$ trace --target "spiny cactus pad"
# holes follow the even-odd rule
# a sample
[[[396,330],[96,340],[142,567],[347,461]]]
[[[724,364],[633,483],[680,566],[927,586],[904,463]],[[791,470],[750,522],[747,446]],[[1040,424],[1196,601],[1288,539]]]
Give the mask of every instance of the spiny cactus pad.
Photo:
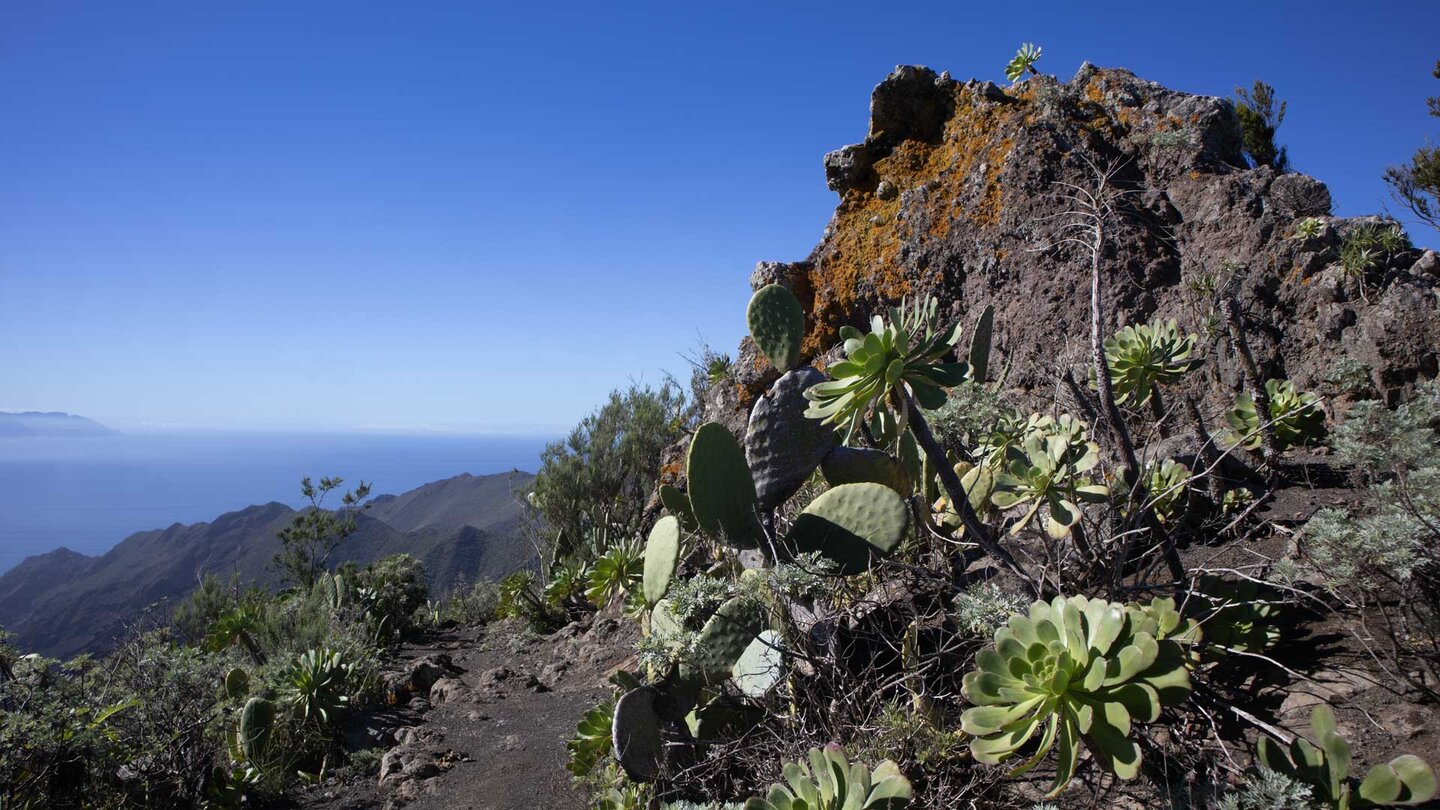
[[[992,343],[994,308],[987,305],[977,322],[971,337],[969,352],[969,359],[971,379],[975,384],[983,384],[986,380]]]
[[[904,500],[890,487],[874,483],[843,484],[826,492],[809,505],[795,520],[788,535],[788,541],[799,553],[816,552],[837,563],[841,574],[852,575],[866,571],[875,559],[893,551],[905,537],[909,519],[909,511]]]
[[[827,455],[821,465],[822,472],[827,482],[833,486],[857,483],[872,483],[883,484],[902,496],[911,494],[914,484],[911,474],[900,460],[883,451],[869,448],[837,447]]]
[[[757,399],[751,412],[745,439],[745,453],[754,481],[760,508],[767,511],[778,507],[797,492],[835,445],[836,437],[832,428],[804,415],[809,403],[804,394],[805,390],[826,380],[825,376],[810,366],[788,371],[763,395]]]
[[[662,504],[669,513],[678,519],[683,530],[692,532],[699,529],[689,499],[686,494],[674,486],[667,484],[659,486],[659,496]]]
[[[648,604],[656,604],[665,594],[678,564],[681,540],[681,530],[679,521],[674,515],[661,518],[652,529],[649,535],[644,553],[643,592]]]
[[[702,530],[718,537],[729,546],[744,549],[757,547],[761,533],[758,518],[755,486],[744,454],[734,437],[722,424],[711,422],[701,426],[693,437],[687,459],[690,501],[697,522]]]
[[[693,656],[681,669],[682,677],[695,678],[709,682],[721,681],[731,676],[733,668],[751,643],[765,627],[763,610],[753,600],[743,597],[734,597],[722,604],[703,627]]]
[[[224,686],[227,696],[236,701],[243,699],[249,694],[249,675],[242,669],[237,667],[232,669],[227,673]]]
[[[784,676],[784,657],[779,647],[781,640],[779,634],[772,630],[764,630],[748,645],[732,668],[732,682],[743,695],[752,698],[761,698],[777,685]]]
[[[238,726],[238,741],[240,749],[246,759],[252,762],[259,762],[265,755],[274,727],[276,708],[272,701],[255,696],[249,700],[242,709]]]
[[[762,288],[754,294],[747,309],[747,321],[752,338],[757,346],[775,368],[784,372],[796,367],[800,359],[805,327],[804,312],[799,302],[789,290],[779,285],[771,284]]]
[[[661,730],[661,720],[655,709],[656,691],[653,687],[644,686],[627,691],[616,704],[612,722],[612,745],[617,760],[630,778],[638,782],[651,782],[660,772],[664,759],[664,746]]]

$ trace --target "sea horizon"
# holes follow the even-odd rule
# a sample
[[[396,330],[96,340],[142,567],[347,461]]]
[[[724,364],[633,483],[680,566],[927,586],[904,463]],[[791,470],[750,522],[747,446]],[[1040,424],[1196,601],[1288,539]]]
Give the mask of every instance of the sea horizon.
[[[542,449],[557,436],[537,434],[468,434],[379,430],[331,431],[129,428],[115,435],[76,437],[24,437],[0,439],[0,575],[29,557],[64,547],[86,555],[103,554],[134,533],[208,521],[227,513],[270,502],[301,506],[300,482],[303,477],[339,476],[347,490],[362,481],[371,484],[371,497],[404,492],[431,482],[463,474],[486,475],[517,470],[535,473]]]

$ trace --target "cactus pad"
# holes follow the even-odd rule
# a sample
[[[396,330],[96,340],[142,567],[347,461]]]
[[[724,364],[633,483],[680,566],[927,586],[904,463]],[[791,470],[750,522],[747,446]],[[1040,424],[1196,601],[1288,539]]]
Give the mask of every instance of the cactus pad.
[[[238,742],[240,750],[249,761],[256,762],[264,757],[273,732],[276,713],[276,706],[271,701],[255,696],[249,700],[242,709],[238,726]]]
[[[687,459],[690,502],[699,527],[706,532],[718,536],[725,544],[735,548],[745,549],[757,547],[762,532],[758,520],[755,486],[743,452],[732,434],[721,424],[712,422],[701,426],[693,437]]]
[[[784,372],[794,368],[799,362],[805,327],[804,313],[800,304],[789,290],[779,285],[771,284],[762,288],[754,294],[747,309],[747,322],[755,344],[777,370]]]
[[[665,595],[679,560],[681,533],[679,521],[675,516],[668,516],[660,519],[654,526],[649,535],[644,553],[643,590],[647,603],[654,605]]]
[[[866,448],[836,447],[822,462],[821,469],[826,481],[833,486],[857,483],[875,483],[887,486],[903,497],[907,497],[913,490],[913,479],[905,464],[898,459],[880,450]]]
[[[692,532],[697,530],[698,528],[690,502],[687,496],[677,488],[668,484],[659,486],[659,496],[662,504],[667,511],[678,519],[683,530]]]
[[[763,612],[752,600],[742,597],[734,597],[722,604],[702,628],[695,652],[691,661],[682,666],[681,677],[700,679],[711,682],[723,680],[731,676],[733,667],[759,633],[765,629]]]
[[[650,782],[659,774],[664,758],[664,746],[661,731],[661,720],[655,709],[656,690],[652,687],[640,687],[626,692],[616,704],[612,722],[612,740],[615,756],[627,775],[636,782]]]
[[[968,355],[972,381],[978,384],[983,384],[986,380],[992,342],[994,307],[987,305],[978,320],[971,337],[971,341]]]
[[[805,390],[826,380],[825,376],[813,368],[805,367],[787,372],[775,382],[767,392],[756,400],[750,416],[745,439],[745,454],[754,480],[760,509],[767,511],[778,507],[793,495],[813,473],[835,444],[835,434],[832,427],[804,415],[809,403],[804,394]]]
[[[761,698],[777,685],[784,676],[784,658],[779,646],[781,640],[779,634],[772,630],[764,630],[750,643],[732,667],[732,682],[743,695],[750,698]]]
[[[876,483],[843,484],[826,492],[809,505],[795,520],[788,536],[790,544],[799,552],[818,552],[839,565],[839,574],[852,575],[866,571],[875,559],[888,554],[901,543],[908,527],[909,511],[905,502],[892,488]]]
[[[230,670],[226,676],[224,686],[227,696],[234,700],[238,701],[246,697],[249,692],[249,675],[242,669],[237,667]]]

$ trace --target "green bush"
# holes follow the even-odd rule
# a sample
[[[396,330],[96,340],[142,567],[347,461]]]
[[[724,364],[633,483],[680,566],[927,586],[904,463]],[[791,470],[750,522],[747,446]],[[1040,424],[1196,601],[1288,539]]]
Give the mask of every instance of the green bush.
[[[1276,97],[1273,87],[1256,78],[1251,89],[1236,88],[1235,95],[1237,117],[1239,121],[1245,153],[1255,166],[1268,166],[1279,172],[1290,171],[1286,148],[1275,143],[1276,131],[1284,120],[1287,104]]]
[[[1420,219],[1440,230],[1440,148],[1431,144],[1418,148],[1408,163],[1388,168],[1385,173],[1385,179],[1396,199],[1406,206]],[[1432,96],[1427,101],[1430,115],[1440,117],[1440,96]],[[1438,59],[1432,76],[1440,80],[1440,61]]]
[[[358,587],[357,594],[367,619],[379,638],[390,639],[402,637],[413,627],[415,614],[426,602],[429,596],[424,565],[409,554],[398,554],[370,563],[356,578]]]

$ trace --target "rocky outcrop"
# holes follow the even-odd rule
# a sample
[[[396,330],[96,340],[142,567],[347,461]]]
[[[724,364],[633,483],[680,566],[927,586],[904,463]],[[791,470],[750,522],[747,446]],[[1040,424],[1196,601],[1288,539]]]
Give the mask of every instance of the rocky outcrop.
[[[1235,111],[1228,100],[1173,91],[1123,71],[1084,65],[1069,83],[1039,75],[1005,89],[988,82],[959,82],[921,67],[900,67],[873,90],[868,138],[825,156],[826,181],[841,198],[820,242],[804,262],[761,262],[750,279],[755,288],[774,282],[791,288],[807,310],[806,356],[817,359],[835,346],[841,325],[863,326],[871,314],[912,294],[935,294],[952,316],[972,320],[987,305],[995,306],[996,368],[1012,367],[1008,385],[1022,391],[1052,384],[1058,369],[1082,365],[1088,333],[1088,254],[1064,240],[1060,229],[1071,220],[1066,191],[1093,184],[1097,167],[1114,167],[1114,182],[1123,192],[1104,260],[1107,329],[1162,315],[1205,337],[1215,337],[1214,289],[1235,296],[1264,374],[1291,378],[1304,389],[1323,389],[1325,373],[1344,357],[1364,365],[1374,390],[1398,399],[1418,380],[1435,376],[1440,329],[1434,254],[1403,250],[1374,272],[1363,289],[1338,261],[1343,238],[1366,221],[1331,218],[1330,191],[1316,178],[1246,166]],[[751,403],[778,375],[746,339],[735,364],[738,393],[723,391],[709,414],[740,427]],[[1200,381],[1218,405],[1239,385],[1235,365],[1217,342],[1218,380]],[[1314,238],[1296,239],[1294,226],[1305,217],[1320,217],[1326,225]]]

